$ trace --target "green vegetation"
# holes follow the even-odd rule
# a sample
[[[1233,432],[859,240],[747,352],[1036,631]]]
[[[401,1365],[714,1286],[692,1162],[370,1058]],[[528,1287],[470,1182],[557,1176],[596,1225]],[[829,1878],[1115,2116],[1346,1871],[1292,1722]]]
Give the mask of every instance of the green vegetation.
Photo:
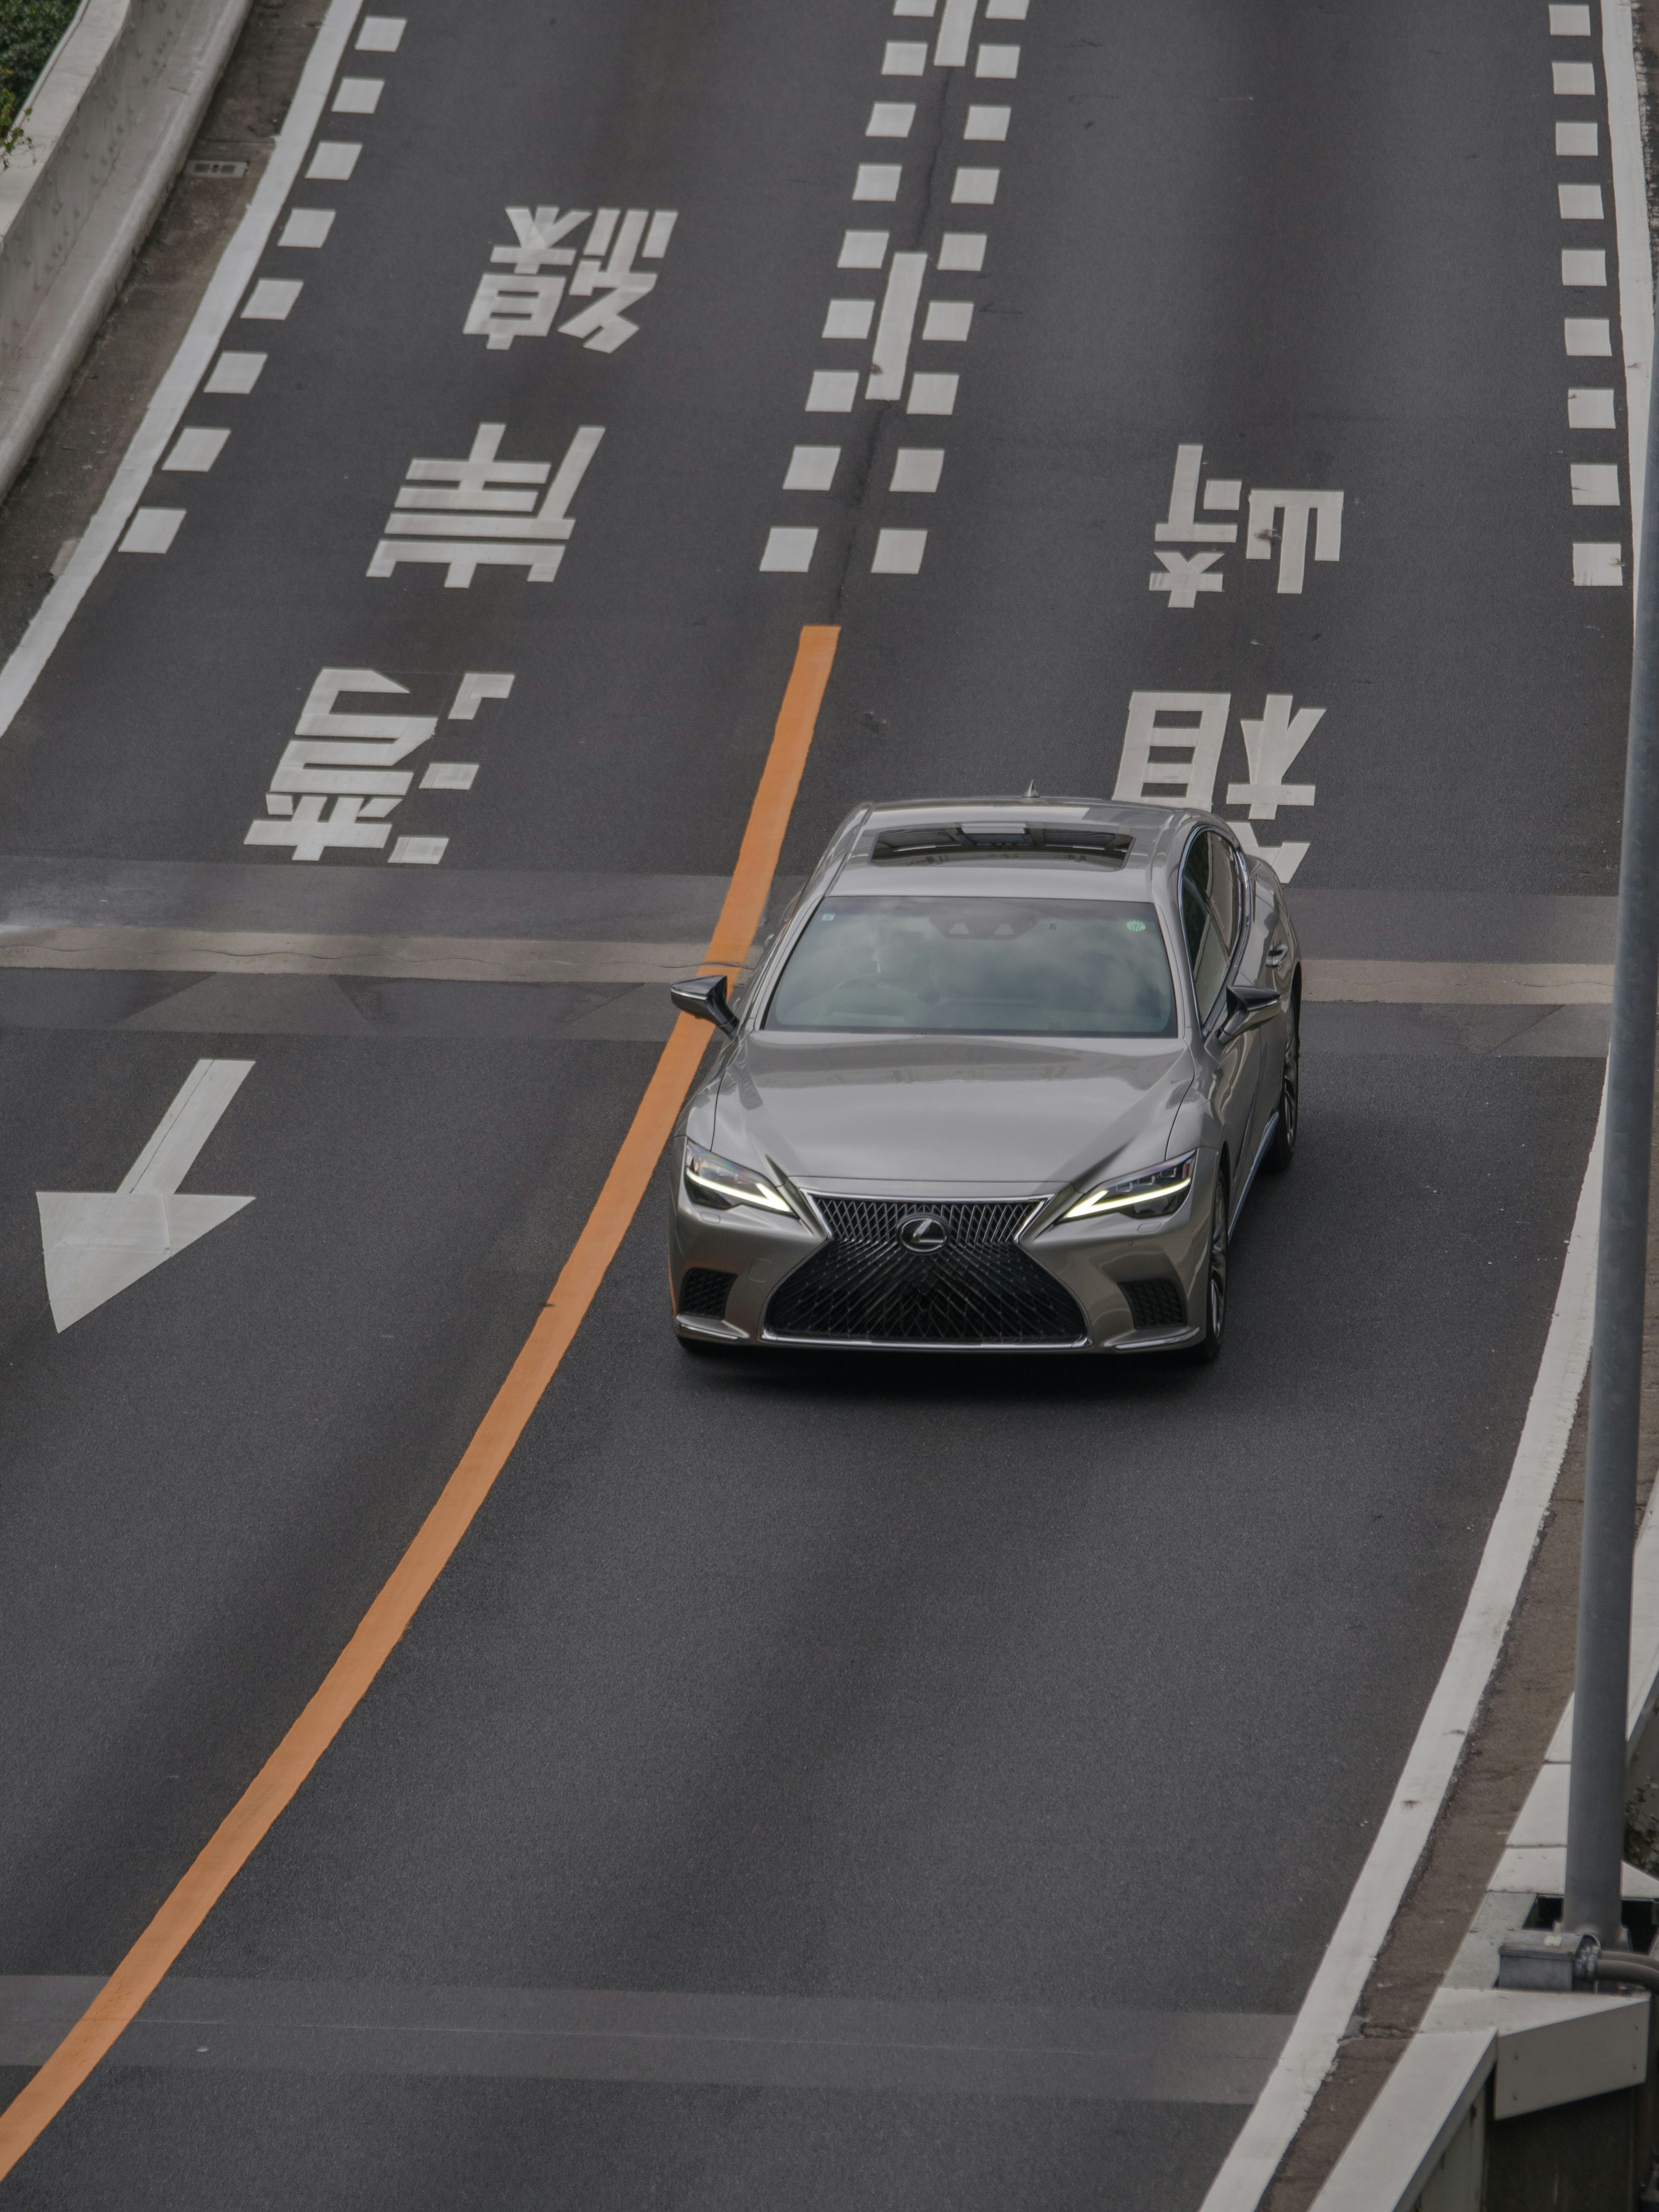
[[[80,0],[0,0],[0,167],[25,139],[23,119],[27,97],[44,65],[75,15]]]

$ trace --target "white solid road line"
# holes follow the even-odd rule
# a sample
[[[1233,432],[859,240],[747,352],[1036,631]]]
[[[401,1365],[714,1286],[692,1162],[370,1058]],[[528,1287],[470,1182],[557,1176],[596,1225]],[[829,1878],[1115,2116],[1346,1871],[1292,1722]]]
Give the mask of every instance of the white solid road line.
[[[0,968],[197,974],[323,975],[488,982],[670,982],[694,973],[702,963],[705,941],[650,942],[621,940],[354,935],[229,930],[214,931],[137,927],[0,929]]]
[[[1612,1003],[1612,965],[1590,963],[1447,962],[1306,958],[1303,964],[1304,995],[1310,1002],[1383,1003],[1406,1005],[1460,1004],[1553,1006]]]
[[[115,1193],[37,1193],[48,1298],[59,1333],[253,1201],[250,1196],[179,1195],[177,1189],[254,1064],[252,1060],[198,1060],[128,1175]]]
[[[1205,2198],[1200,2212],[1254,2212],[1327,2074],[1433,1828],[1496,1663],[1539,1536],[1566,1447],[1589,1357],[1602,1152],[1602,1124],[1598,1121],[1547,1341],[1512,1467],[1455,1638],[1372,1847],[1275,2069]]]
[[[108,490],[62,575],[40,607],[23,637],[0,671],[0,735],[3,735],[32,690],[95,577],[120,541],[153,471],[166,451],[235,313],[295,179],[322,113],[327,92],[357,18],[362,0],[331,0],[267,167]]]

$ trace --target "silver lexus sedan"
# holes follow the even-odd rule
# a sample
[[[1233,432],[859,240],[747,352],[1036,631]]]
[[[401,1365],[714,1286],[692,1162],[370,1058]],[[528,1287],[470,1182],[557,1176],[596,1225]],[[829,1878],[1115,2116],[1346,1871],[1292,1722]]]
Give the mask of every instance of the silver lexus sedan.
[[[743,1345],[945,1351],[1219,1352],[1226,1316],[1229,1239],[1259,1168],[1288,1168],[1297,1142],[1299,987],[1298,944],[1277,877],[1216,818],[1189,811],[1036,797],[861,805],[842,823],[733,1006],[722,975],[674,985],[674,1003],[725,1032],[720,1054],[690,1099],[672,1147],[671,1282],[676,1334],[690,1351]]]

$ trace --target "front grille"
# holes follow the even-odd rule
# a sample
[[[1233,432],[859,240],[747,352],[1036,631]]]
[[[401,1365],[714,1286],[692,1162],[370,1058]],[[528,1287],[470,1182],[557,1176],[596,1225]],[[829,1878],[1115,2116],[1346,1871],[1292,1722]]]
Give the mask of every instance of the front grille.
[[[689,1268],[682,1280],[678,1310],[681,1315],[707,1319],[723,1319],[728,1294],[736,1277],[731,1273],[705,1268]]]
[[[1119,1286],[1128,1304],[1134,1328],[1138,1330],[1183,1326],[1187,1319],[1183,1296],[1178,1285],[1166,1278],[1121,1282]]]
[[[766,1326],[772,1335],[919,1346],[1071,1345],[1086,1339],[1085,1316],[1069,1291],[1018,1248],[1012,1239],[1034,1201],[908,1201],[819,1196],[817,1200],[833,1239],[786,1279],[769,1303]],[[945,1240],[936,1251],[911,1251],[899,1240],[900,1224],[922,1215],[944,1226]]]

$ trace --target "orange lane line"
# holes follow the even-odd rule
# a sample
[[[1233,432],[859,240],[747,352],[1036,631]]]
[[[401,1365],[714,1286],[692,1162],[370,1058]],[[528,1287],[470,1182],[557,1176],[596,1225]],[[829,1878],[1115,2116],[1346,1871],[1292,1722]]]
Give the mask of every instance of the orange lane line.
[[[0,2118],[0,2179],[8,2174],[135,2018],[357,1705],[454,1552],[502,1469],[575,1334],[638,1207],[702,1060],[708,1033],[702,1024],[682,1015],[668,1041],[599,1197],[545,1305],[456,1469],[325,1680],[85,2012]],[[739,967],[745,958],[765,906],[836,651],[838,628],[811,625],[804,629],[733,875],[704,965]]]

